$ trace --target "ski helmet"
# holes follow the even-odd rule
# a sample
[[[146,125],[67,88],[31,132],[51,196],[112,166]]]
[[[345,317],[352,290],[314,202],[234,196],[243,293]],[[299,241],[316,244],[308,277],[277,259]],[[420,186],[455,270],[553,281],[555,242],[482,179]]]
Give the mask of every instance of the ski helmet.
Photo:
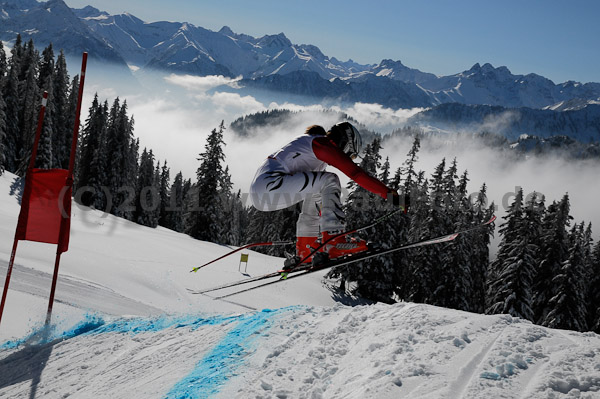
[[[352,158],[356,158],[362,149],[362,139],[358,130],[353,125],[348,122],[341,122],[333,126],[330,130],[330,135],[332,139],[342,151]]]

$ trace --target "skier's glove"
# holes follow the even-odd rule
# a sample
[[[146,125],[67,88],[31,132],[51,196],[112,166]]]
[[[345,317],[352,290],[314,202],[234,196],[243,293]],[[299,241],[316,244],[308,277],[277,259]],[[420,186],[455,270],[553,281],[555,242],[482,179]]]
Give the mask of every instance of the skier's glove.
[[[406,194],[398,194],[395,190],[392,194],[392,204],[396,207],[402,208],[405,214],[407,213],[410,206],[410,196]]]

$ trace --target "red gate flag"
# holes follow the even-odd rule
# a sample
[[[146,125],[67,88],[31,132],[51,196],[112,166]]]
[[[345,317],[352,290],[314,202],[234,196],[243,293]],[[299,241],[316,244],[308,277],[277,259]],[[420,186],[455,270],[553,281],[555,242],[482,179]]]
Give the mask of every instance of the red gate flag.
[[[75,159],[80,120],[80,115],[88,54],[84,51],[83,55],[76,112],[70,154],[69,169],[34,169],[45,111],[47,103],[48,93],[44,91],[29,165],[26,173],[25,184],[16,232],[0,304],[0,321],[1,321],[18,244],[19,240],[26,240],[54,244],[58,244],[46,321],[46,325],[50,322],[56,287],[61,254],[68,250],[70,231],[71,203]]]
[[[60,169],[32,169],[27,175],[25,189],[22,200],[16,235],[16,240],[24,240],[55,244],[61,244],[58,249],[62,253],[68,250],[70,223],[70,209],[71,187],[67,184],[68,170]],[[69,224],[61,229],[61,223]]]

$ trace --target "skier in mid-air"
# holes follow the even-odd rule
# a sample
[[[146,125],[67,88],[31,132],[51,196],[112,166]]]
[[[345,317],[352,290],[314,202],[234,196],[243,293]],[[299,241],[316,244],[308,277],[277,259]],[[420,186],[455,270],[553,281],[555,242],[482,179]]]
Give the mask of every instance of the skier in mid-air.
[[[305,134],[301,135],[267,158],[258,170],[250,188],[250,196],[253,206],[260,211],[274,211],[289,207],[302,201],[302,210],[299,216],[296,228],[296,254],[294,259],[285,265],[293,265],[303,259],[306,263],[312,261],[311,253],[322,243],[345,230],[345,216],[341,201],[341,187],[339,177],[334,173],[325,171],[326,166],[330,165],[340,170],[363,188],[406,209],[404,198],[376,178],[371,176],[352,161],[361,153],[362,141],[359,131],[351,124],[346,121],[334,125],[329,131],[318,125],[313,125],[307,128]],[[367,250],[367,242],[361,239],[342,235],[332,239],[320,251],[332,259],[349,254]]]

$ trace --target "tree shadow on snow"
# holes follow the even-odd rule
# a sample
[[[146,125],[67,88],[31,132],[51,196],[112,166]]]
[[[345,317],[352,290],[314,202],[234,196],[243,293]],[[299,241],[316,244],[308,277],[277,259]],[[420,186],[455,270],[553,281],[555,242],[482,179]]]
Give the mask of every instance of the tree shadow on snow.
[[[329,290],[331,294],[332,299],[337,302],[347,306],[357,306],[373,304],[376,302],[370,300],[354,296],[345,290],[346,289],[341,288],[339,282],[328,281],[324,281],[323,286]]]
[[[41,376],[51,355],[55,342],[28,345],[26,343],[23,348],[0,360],[0,390],[10,386],[28,381],[32,381],[29,396],[30,399],[36,398],[38,386],[41,381]]]

